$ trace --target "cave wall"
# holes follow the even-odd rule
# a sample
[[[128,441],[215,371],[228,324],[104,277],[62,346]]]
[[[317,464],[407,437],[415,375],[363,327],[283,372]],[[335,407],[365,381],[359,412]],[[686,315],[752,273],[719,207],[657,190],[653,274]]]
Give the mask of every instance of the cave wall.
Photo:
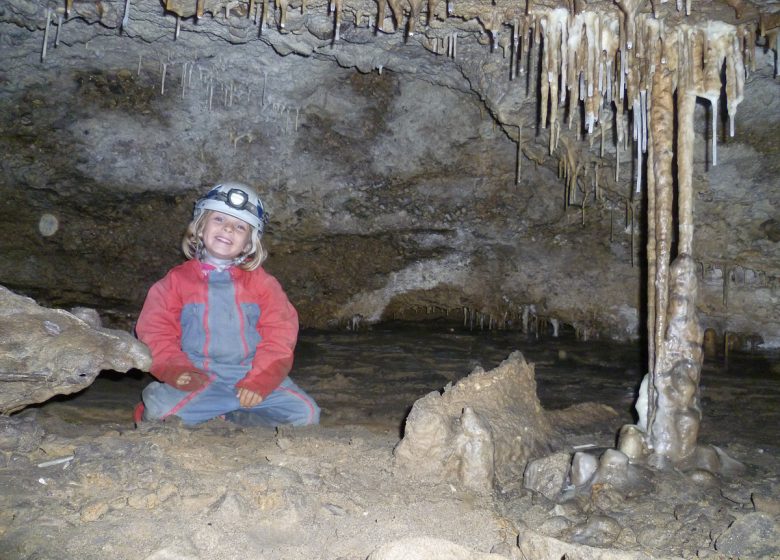
[[[641,200],[631,204],[631,164],[623,164],[618,182],[608,160],[600,172],[598,197],[578,195],[567,204],[557,154],[548,152],[548,130],[538,126],[536,83],[523,75],[511,80],[505,45],[494,49],[483,22],[465,17],[448,19],[440,10],[423,34],[375,33],[368,22],[376,7],[372,1],[343,19],[339,41],[333,41],[333,22],[324,3],[309,3],[304,14],[290,10],[284,30],[275,11],[268,27],[257,26],[243,4],[208,3],[214,10],[179,20],[156,0],[132,3],[124,26],[125,2],[74,3],[66,19],[62,3],[11,0],[1,9],[0,24],[5,62],[0,79],[0,143],[3,171],[0,181],[0,283],[52,305],[96,307],[115,325],[131,326],[149,286],[181,258],[178,245],[196,197],[217,180],[234,179],[257,186],[272,218],[266,236],[271,256],[265,267],[281,279],[306,326],[353,326],[395,317],[420,318],[443,315],[476,328],[525,327],[537,317],[572,325],[580,335],[632,339],[643,334],[644,226]],[[774,51],[759,48],[737,121],[737,136],[721,140],[718,166],[712,166],[707,153],[709,106],[699,105],[695,175],[697,232],[694,245],[703,283],[699,303],[705,328],[743,333],[748,344],[780,345],[779,152],[780,88],[774,76]],[[587,136],[576,127],[565,140],[583,154],[593,178],[600,136]],[[458,32],[457,57],[447,56],[445,37]],[[519,178],[517,173],[518,125],[522,126]]]

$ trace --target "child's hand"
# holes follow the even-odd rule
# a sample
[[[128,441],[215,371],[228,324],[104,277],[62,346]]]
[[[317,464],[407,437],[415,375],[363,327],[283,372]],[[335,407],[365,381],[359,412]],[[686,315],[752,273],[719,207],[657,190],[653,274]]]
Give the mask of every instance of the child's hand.
[[[237,394],[241,408],[251,408],[261,403],[264,398],[259,394],[244,388],[239,388]]]
[[[208,376],[200,372],[194,371],[192,372],[186,372],[179,374],[175,381],[174,387],[180,390],[189,392],[197,390],[201,388],[207,384],[209,380]]]

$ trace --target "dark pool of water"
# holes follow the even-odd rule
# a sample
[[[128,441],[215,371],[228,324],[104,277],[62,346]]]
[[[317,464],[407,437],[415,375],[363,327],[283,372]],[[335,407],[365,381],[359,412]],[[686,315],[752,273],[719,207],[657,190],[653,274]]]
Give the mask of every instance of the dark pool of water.
[[[527,336],[515,331],[471,331],[444,325],[418,325],[397,323],[360,331],[305,331],[301,333],[292,377],[317,400],[323,410],[322,422],[327,425],[360,424],[381,429],[400,430],[407,412],[415,400],[465,376],[479,365],[487,371],[497,366],[513,351],[520,351],[535,366],[538,396],[546,409],[562,408],[588,400],[607,404],[618,410],[620,423],[633,422],[633,404],[638,386],[645,371],[644,350],[641,343],[623,344],[606,341],[579,341],[568,333],[558,338]],[[701,439],[710,442],[737,439],[759,446],[780,447],[780,351],[745,354],[731,354],[727,363],[719,356],[706,359],[702,373],[701,396],[703,413]],[[91,387],[77,395],[55,399],[40,407],[44,413],[55,414],[71,422],[129,422],[132,407],[139,399],[141,389],[152,377],[136,372],[131,374],[101,374]]]

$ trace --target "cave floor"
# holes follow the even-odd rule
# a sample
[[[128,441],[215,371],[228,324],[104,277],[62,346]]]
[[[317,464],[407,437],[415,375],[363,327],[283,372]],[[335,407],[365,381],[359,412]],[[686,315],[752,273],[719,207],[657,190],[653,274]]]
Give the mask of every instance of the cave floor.
[[[776,532],[780,505],[780,384],[780,355],[774,351],[707,358],[701,382],[703,417],[699,442],[715,444],[748,467],[738,478],[714,477],[687,495],[686,482],[657,480],[654,502],[639,498],[612,508],[623,532],[593,523],[593,506],[557,505],[523,491],[489,497],[468,496],[448,484],[420,483],[393,471],[391,451],[401,436],[404,418],[415,400],[463,377],[479,366],[490,371],[516,349],[535,365],[538,395],[545,409],[559,409],[587,401],[610,405],[617,415],[564,431],[564,447],[583,445],[595,450],[613,447],[619,426],[633,422],[632,407],[643,369],[640,345],[575,340],[572,334],[536,337],[507,331],[472,332],[453,325],[437,324],[424,328],[398,324],[356,332],[302,332],[292,376],[322,407],[322,425],[303,429],[241,428],[219,419],[191,428],[172,422],[133,427],[131,412],[150,376],[139,372],[101,374],[86,391],[56,399],[12,417],[24,442],[0,464],[0,550],[2,559],[61,558],[284,558],[366,558],[377,546],[409,536],[438,537],[483,553],[511,544],[524,528],[600,549],[618,548],[640,555],[729,557],[715,548],[715,539],[745,514],[761,510],[774,515]],[[739,548],[742,557],[764,557],[774,549],[752,542],[766,528],[756,525],[735,544],[733,535],[719,541]],[[629,517],[646,520],[647,531],[625,520]],[[582,520],[583,531],[556,519]],[[63,463],[42,467],[48,460],[72,457]]]

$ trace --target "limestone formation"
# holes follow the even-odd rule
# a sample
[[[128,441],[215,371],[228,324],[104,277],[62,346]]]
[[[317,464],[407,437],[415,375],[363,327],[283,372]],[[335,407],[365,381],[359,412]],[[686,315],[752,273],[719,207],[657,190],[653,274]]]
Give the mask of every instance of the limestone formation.
[[[506,483],[520,478],[529,459],[542,453],[549,448],[554,432],[537,397],[533,366],[525,361],[521,353],[515,351],[495,369],[487,372],[479,368],[453,386],[445,388],[444,393],[432,392],[415,402],[407,418],[403,437],[394,452],[396,462],[399,467],[415,474],[458,483],[466,488],[477,491],[488,491],[496,484]]]
[[[93,327],[67,311],[40,307],[34,300],[15,294],[0,285],[0,385],[0,414],[10,414],[31,404],[43,402],[55,395],[75,393],[89,386],[101,370],[113,370],[122,372],[135,368],[144,370],[152,364],[147,347],[125,332]]]

